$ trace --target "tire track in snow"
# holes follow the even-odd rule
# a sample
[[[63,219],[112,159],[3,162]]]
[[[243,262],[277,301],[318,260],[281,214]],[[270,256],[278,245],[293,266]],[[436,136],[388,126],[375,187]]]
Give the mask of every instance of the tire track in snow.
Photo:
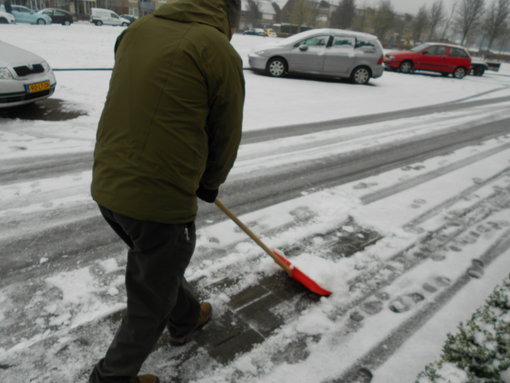
[[[457,102],[383,113],[365,116],[348,118],[314,123],[301,124],[243,132],[242,145],[273,140],[281,138],[293,137],[312,133],[357,126],[412,117],[429,115],[433,113],[440,113],[468,109],[478,106],[497,104],[510,101],[510,96],[462,103]],[[48,156],[23,157],[18,159],[3,160],[3,165],[0,171],[0,183],[4,184],[63,174],[91,169],[92,165],[92,152],[83,153],[59,154]]]
[[[464,131],[460,134],[455,130],[445,135],[434,136],[416,143],[412,140],[406,143],[391,144],[368,151],[362,150],[307,163],[301,163],[291,167],[286,166],[272,169],[268,174],[256,172],[250,174],[251,178],[246,180],[233,178],[221,191],[229,196],[229,205],[239,214],[259,209],[300,196],[306,190],[333,187],[446,153],[474,142],[478,143],[482,137],[497,136],[510,132],[510,119],[480,126],[476,126]],[[24,235],[1,239],[0,244],[6,263],[0,272],[2,280],[17,273],[22,274],[24,268],[29,267],[43,256],[53,261],[65,256],[78,258],[83,245],[85,249],[110,243],[115,238],[105,234],[105,226],[98,214],[93,203],[71,209],[73,215],[61,225],[57,220],[52,224],[51,212],[47,220],[45,212],[33,216],[26,224],[30,229]],[[206,221],[223,219],[223,215],[212,206],[202,204],[197,222],[202,227]],[[19,217],[14,217],[11,224],[19,226],[25,222]],[[32,221],[37,222],[44,219],[45,225],[32,226]],[[24,259],[17,257],[22,248]],[[76,239],[76,233],[80,233],[84,236]]]

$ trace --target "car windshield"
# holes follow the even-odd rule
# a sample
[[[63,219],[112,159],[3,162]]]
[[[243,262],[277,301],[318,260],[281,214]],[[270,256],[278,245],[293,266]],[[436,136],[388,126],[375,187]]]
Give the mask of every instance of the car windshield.
[[[415,52],[419,52],[423,50],[424,49],[425,49],[431,45],[429,44],[423,44],[419,45],[411,49],[410,50],[410,51]]]
[[[299,41],[302,40],[306,39],[306,38],[315,34],[317,34],[317,30],[310,30],[308,31],[299,33],[288,37],[281,40],[280,44],[285,45],[289,45],[294,44]]]

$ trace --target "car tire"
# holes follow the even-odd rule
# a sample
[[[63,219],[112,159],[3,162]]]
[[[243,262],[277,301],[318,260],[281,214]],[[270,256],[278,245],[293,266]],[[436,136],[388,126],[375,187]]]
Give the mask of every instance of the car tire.
[[[7,24],[8,22],[8,20],[2,17],[0,19],[0,24]]]
[[[467,73],[466,69],[463,67],[458,67],[454,70],[453,75],[453,77],[459,79],[460,79],[464,78]]]
[[[285,75],[288,69],[287,68],[287,62],[282,58],[279,57],[275,58],[269,59],[266,70],[269,75],[273,77],[281,77]]]
[[[47,22],[43,19],[37,19],[37,24],[40,25],[45,25],[46,23]]]
[[[478,76],[483,76],[484,72],[485,72],[485,68],[481,67],[475,67],[473,70],[473,75]]]
[[[128,24],[124,22],[120,25],[124,27],[128,26]]]
[[[414,68],[412,61],[408,60],[406,60],[402,62],[399,67],[399,71],[403,73],[412,73],[413,71],[413,66]]]
[[[102,26],[103,25],[102,21],[98,20],[97,20],[93,23],[97,26]]]
[[[371,72],[369,68],[364,66],[362,66],[354,69],[351,74],[350,78],[353,83],[358,84],[367,84],[369,81],[371,77]]]
[[[65,20],[63,23],[63,25],[68,26],[72,23],[68,20]]]

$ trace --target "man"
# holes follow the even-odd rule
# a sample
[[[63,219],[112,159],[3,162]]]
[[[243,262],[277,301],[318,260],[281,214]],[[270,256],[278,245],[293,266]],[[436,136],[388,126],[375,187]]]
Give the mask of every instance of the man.
[[[126,273],[127,311],[106,355],[95,367],[90,377],[90,383],[154,383],[160,381],[153,375],[137,376],[142,364],[166,327],[170,333],[172,345],[181,345],[189,341],[193,332],[202,327],[211,317],[210,303],[199,303],[187,286],[184,275],[195,246],[195,217],[197,209],[197,197],[212,203],[234,162],[241,137],[242,111],[244,99],[244,82],[240,58],[229,42],[238,22],[240,11],[240,0],[178,0],[162,6],[152,15],[141,18],[122,33],[115,46],[115,64],[105,105],[98,127],[93,169],[92,195],[105,219],[129,247]]]

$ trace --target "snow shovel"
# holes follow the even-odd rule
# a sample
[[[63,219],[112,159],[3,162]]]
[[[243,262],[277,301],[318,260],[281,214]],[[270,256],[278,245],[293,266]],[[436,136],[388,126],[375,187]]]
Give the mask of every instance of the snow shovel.
[[[280,266],[287,272],[288,276],[299,282],[314,293],[323,296],[328,296],[332,294],[332,292],[322,287],[296,267],[281,254],[274,250],[273,251],[268,248],[244,223],[240,221],[234,213],[217,198],[216,197],[215,204],[230,218],[253,240]]]

